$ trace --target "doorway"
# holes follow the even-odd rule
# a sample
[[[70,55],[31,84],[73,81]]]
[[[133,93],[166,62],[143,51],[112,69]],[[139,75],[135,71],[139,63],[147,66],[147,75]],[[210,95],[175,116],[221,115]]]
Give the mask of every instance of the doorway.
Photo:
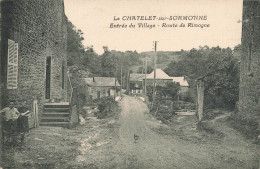
[[[50,87],[51,83],[51,57],[47,57],[46,60],[46,82],[45,87],[46,85],[46,90],[45,90],[46,92],[45,95],[46,93],[45,97],[46,99],[50,99],[50,89],[51,85]]]

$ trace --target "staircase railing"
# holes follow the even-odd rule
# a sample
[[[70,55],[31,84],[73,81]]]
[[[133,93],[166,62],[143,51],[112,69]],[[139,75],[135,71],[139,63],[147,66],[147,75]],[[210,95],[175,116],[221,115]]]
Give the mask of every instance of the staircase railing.
[[[78,112],[77,114],[78,108],[78,101],[77,92],[77,88],[73,88],[69,74],[69,72],[67,72],[69,86],[68,91],[68,98],[67,98],[70,104],[70,111],[69,120],[70,126],[68,127],[70,127],[76,123],[78,122]]]
[[[72,97],[73,89],[70,77],[69,72],[67,72],[67,76],[69,87],[68,85],[67,96],[67,101],[71,103]]]

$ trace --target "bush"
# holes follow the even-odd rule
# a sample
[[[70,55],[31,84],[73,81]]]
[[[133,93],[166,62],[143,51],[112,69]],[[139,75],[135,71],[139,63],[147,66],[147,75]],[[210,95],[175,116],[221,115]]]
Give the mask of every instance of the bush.
[[[114,101],[113,97],[109,96],[110,97],[104,97],[93,100],[94,104],[96,104],[98,108],[99,111],[95,112],[95,115],[99,118],[101,119],[106,117],[107,116],[110,111],[111,113],[111,103],[112,105]]]
[[[157,113],[153,113],[157,119],[163,121],[161,122],[167,124],[175,114],[175,110],[176,110],[174,107],[175,104],[171,104],[173,103],[169,100],[158,100],[156,103],[154,112],[155,112]]]
[[[192,93],[190,89],[188,91],[180,95],[180,99],[186,102],[193,102],[194,104],[195,100],[194,96],[192,96]]]
[[[175,112],[168,109],[163,108],[165,109],[160,108],[162,109],[159,108],[157,112],[155,117],[159,120],[163,121],[161,122],[165,124],[169,123],[169,122],[173,116],[174,114],[175,116]]]

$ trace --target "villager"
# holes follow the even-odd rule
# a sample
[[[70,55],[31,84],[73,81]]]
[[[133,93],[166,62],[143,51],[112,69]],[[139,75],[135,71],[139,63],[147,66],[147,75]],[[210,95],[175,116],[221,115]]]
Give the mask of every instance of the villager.
[[[21,137],[21,144],[24,140],[24,136],[26,132],[28,132],[29,129],[28,124],[28,116],[25,115],[28,115],[30,113],[29,109],[26,105],[26,103],[28,102],[24,101],[22,102],[22,106],[18,108],[18,110],[20,113],[20,115],[18,119],[17,120],[17,128],[20,133]]]
[[[15,134],[17,126],[17,120],[20,114],[15,106],[15,102],[14,101],[10,101],[9,104],[9,106],[1,110],[0,113],[1,115],[3,112],[2,120],[3,128],[2,126],[3,132],[3,143],[5,144],[9,144],[13,142],[12,138]]]

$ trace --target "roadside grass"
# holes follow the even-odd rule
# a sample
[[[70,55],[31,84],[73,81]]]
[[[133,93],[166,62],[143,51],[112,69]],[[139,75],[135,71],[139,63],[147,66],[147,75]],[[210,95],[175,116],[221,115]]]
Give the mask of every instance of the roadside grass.
[[[185,141],[193,143],[205,143],[210,142],[216,144],[220,144],[223,139],[226,135],[224,132],[220,131],[219,127],[220,127],[221,123],[214,123],[214,125],[211,121],[216,118],[226,113],[220,110],[210,110],[212,111],[208,111],[208,115],[206,119],[202,122],[198,122],[197,118],[195,115],[191,116],[181,116],[175,114],[175,113],[164,111],[166,112],[159,112],[159,110],[156,114],[154,111],[150,111],[150,114],[155,118],[160,121],[164,124],[164,126],[162,125],[158,128],[152,129],[155,131],[160,134],[165,135],[178,136],[179,139]],[[165,127],[165,125],[167,126],[169,127]]]
[[[58,127],[41,127],[33,129],[26,135],[24,144],[20,146],[12,147],[6,147],[1,151],[3,157],[1,160],[1,167],[5,168],[24,169],[34,168],[38,169],[57,168],[95,168],[95,165],[88,163],[79,164],[76,160],[81,154],[79,147],[83,146],[82,145],[82,140],[96,133],[101,133],[97,138],[91,139],[88,141],[92,145],[93,149],[97,148],[103,141],[110,142],[105,146],[111,146],[112,143],[116,143],[118,138],[117,133],[118,133],[119,125],[115,120],[119,118],[120,108],[116,102],[112,102],[110,111],[106,112],[106,116],[102,116],[102,119],[94,120],[88,119],[84,125],[78,125],[74,128],[70,129]],[[83,143],[87,145],[88,143]],[[94,116],[94,112],[92,115]]]
[[[260,144],[258,137],[260,134],[260,127],[258,122],[253,118],[245,117],[238,114],[233,114],[228,118],[228,122],[229,126],[233,128],[239,132],[247,139],[253,140],[254,143]]]
[[[217,127],[207,122],[199,122],[197,125],[197,130],[200,131],[205,132],[210,135],[211,135],[215,138],[222,139],[225,135],[224,133],[218,130],[217,131]]]
[[[224,114],[225,111],[220,109],[206,109],[205,111],[204,109],[204,114],[203,119],[206,120],[211,120],[215,118],[220,115]]]
[[[76,156],[80,153],[77,150],[79,143],[74,140],[76,134],[73,130],[57,127],[58,128],[41,127],[36,129],[31,130],[26,137],[25,143],[21,146],[11,147],[5,148],[7,149],[1,150],[4,152],[2,164],[3,168],[17,168],[22,169],[35,168],[39,169],[44,168],[60,168],[66,163],[71,160],[71,158]]]

